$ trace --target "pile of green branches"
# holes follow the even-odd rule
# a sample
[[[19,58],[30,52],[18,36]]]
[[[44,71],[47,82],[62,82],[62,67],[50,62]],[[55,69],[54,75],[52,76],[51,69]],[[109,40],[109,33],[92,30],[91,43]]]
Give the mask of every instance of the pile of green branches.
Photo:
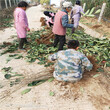
[[[24,45],[24,47],[27,51],[27,55],[25,57],[26,61],[31,63],[36,61],[37,58],[39,60],[38,64],[42,65],[43,63],[45,67],[47,67],[51,65],[53,65],[53,63],[52,62],[48,62],[48,56],[53,53],[57,52],[57,48],[54,48],[52,44],[53,43],[49,44],[51,43],[49,42],[53,42],[53,39],[50,38],[48,42],[46,43],[48,44],[44,44],[44,42],[41,42],[40,45],[37,41],[38,39],[40,40],[42,36],[43,33],[44,38],[48,33],[52,33],[51,32],[44,28],[45,29],[43,29],[36,31],[33,32],[28,34],[27,38],[29,42],[27,43],[29,44]],[[1,46],[0,44],[0,49],[4,49],[3,50],[0,54],[1,55],[8,53],[14,53],[16,51],[17,53],[18,47],[18,42],[19,41],[15,40],[11,43],[7,42],[2,44]],[[10,57],[7,62],[7,64],[10,60]],[[15,58],[15,54],[14,56],[11,56]]]
[[[71,29],[68,29],[67,32],[67,36],[72,36],[72,39],[78,40],[80,43],[80,47],[79,51],[83,53],[84,53],[87,57],[88,55],[93,56],[97,59],[97,63],[102,65],[103,63],[105,67],[110,67],[110,40],[106,38],[102,39],[92,37],[84,32],[85,31],[79,30],[77,31],[71,35]],[[51,32],[44,28],[40,30],[32,32],[33,33],[28,34],[28,40],[29,42],[25,47],[27,51],[27,56],[26,54],[25,59],[29,62],[35,62],[37,58],[39,60],[38,64],[42,64],[46,66],[47,67],[53,64],[50,62],[48,62],[48,57],[49,55],[54,53],[57,52],[57,48],[54,48],[52,44],[53,43],[53,39],[48,39],[52,42],[51,44],[47,42],[47,44],[44,44],[44,42],[41,42],[40,44],[35,40],[41,39],[43,33],[44,37],[45,37],[46,34],[47,36],[47,32]],[[0,47],[1,49],[5,48],[4,49],[1,54],[2,55],[8,53],[12,53],[17,50],[18,46],[18,42],[15,40],[14,42],[9,45],[1,45]],[[18,59],[18,57],[23,58],[20,56],[16,56]],[[12,56],[15,57],[15,56],[16,55]]]
[[[92,37],[89,35],[85,33],[83,32],[85,31],[79,30],[77,31],[76,32],[72,34],[72,39],[77,40],[80,42],[80,47],[79,51],[85,54],[86,56],[91,55],[89,56],[94,56],[95,59],[96,57],[97,62],[99,65],[103,65],[104,63],[104,67],[110,67],[110,40],[106,38],[102,39],[97,38],[93,37]],[[67,34],[69,36],[71,36],[71,31],[72,30],[68,29]]]

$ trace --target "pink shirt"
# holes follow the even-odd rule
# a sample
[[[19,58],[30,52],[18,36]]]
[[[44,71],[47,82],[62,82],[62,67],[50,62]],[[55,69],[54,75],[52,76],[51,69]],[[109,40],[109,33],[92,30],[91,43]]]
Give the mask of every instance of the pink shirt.
[[[28,28],[28,22],[27,18],[26,13],[22,8],[17,7],[14,12],[14,22],[17,33],[19,38],[26,38],[26,34],[27,32],[26,28]]]
[[[62,17],[67,14],[68,13],[66,13],[62,11],[58,11],[55,16],[53,28],[53,30],[52,30],[54,34],[61,35],[65,35],[66,33],[66,28],[62,26]]]
[[[77,17],[78,18],[82,17],[81,16],[81,12],[84,13],[82,7],[78,5],[75,5],[72,10],[71,13],[70,17],[73,18]]]
[[[75,5],[72,10],[70,16],[71,19],[74,19],[74,27],[77,28],[78,27],[81,15],[81,13],[84,13],[82,7],[78,5]]]

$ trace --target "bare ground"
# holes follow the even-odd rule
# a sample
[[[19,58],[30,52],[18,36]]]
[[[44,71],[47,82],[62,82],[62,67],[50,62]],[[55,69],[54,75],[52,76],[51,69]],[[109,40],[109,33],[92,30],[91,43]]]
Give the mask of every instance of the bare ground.
[[[90,28],[91,31],[92,29],[91,34],[93,30],[94,31],[95,31],[93,34],[93,36],[98,36],[96,37],[104,38],[102,37],[110,38],[110,23],[108,22],[103,22],[105,21],[98,22],[98,19],[96,18],[86,17],[82,17],[81,20],[81,25],[85,25]],[[89,35],[89,32],[88,33]],[[97,35],[95,35],[95,34],[96,34]]]

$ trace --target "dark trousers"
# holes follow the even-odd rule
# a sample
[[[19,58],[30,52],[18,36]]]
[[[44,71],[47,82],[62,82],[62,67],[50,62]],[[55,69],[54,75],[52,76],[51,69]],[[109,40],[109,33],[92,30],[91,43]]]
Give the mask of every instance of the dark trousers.
[[[72,35],[75,31],[75,28],[73,26],[72,31]],[[72,18],[71,23],[72,24],[74,24],[74,18]]]
[[[59,42],[59,46],[58,50],[63,50],[63,47],[66,42],[65,35],[61,36],[62,35],[55,35],[54,43],[54,47],[56,47]]]
[[[27,43],[27,39],[25,38],[19,38],[19,49],[23,49],[24,42],[25,43]]]

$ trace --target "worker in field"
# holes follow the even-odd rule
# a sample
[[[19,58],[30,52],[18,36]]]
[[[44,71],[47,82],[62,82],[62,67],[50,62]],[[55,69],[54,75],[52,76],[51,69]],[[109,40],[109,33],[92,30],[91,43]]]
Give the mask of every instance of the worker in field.
[[[71,22],[73,25],[74,23],[74,28],[72,28],[72,33],[74,33],[75,29],[78,28],[79,23],[81,15],[81,13],[84,13],[83,8],[79,5],[81,5],[81,2],[78,0],[77,0],[74,7],[72,8],[70,16]]]
[[[56,47],[59,42],[59,46],[58,50],[63,50],[63,47],[66,42],[66,37],[65,39],[66,32],[66,28],[73,28],[73,24],[68,24],[68,12],[70,12],[72,8],[72,3],[70,2],[65,1],[62,6],[62,10],[57,12],[55,16],[53,28],[53,30],[52,30],[55,35],[54,43],[54,47]]]
[[[44,15],[47,16],[46,23],[48,27],[52,27],[54,23],[54,18],[56,13],[49,11],[44,11]]]
[[[76,40],[70,40],[67,45],[68,47],[68,49],[66,50],[59,51],[56,53],[49,56],[49,60],[52,61],[56,61],[55,66],[54,72],[53,75],[54,76],[56,80],[68,82],[72,82],[73,83],[79,81],[81,79],[84,72],[84,70],[88,70],[89,71],[91,70],[93,66],[86,56],[83,54],[77,51],[79,47],[79,42]]]
[[[22,1],[18,3],[18,7],[15,9],[14,14],[14,25],[17,32],[18,37],[19,41],[19,49],[23,51],[25,51],[24,47],[23,49],[24,43],[27,43],[27,39],[26,38],[27,31],[30,31],[28,24],[28,20],[27,17],[26,12],[25,12],[28,6],[28,3],[24,1]]]

